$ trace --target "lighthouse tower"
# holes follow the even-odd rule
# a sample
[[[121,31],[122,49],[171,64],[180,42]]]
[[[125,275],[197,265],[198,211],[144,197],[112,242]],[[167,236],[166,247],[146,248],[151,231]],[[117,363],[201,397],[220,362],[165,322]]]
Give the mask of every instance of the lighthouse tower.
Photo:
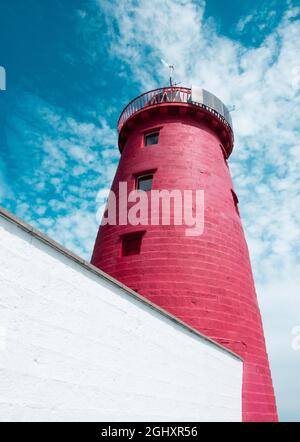
[[[238,197],[234,191],[227,160],[232,151],[234,139],[230,114],[222,102],[212,94],[197,87],[187,88],[172,86],[145,93],[128,104],[121,114],[118,125],[121,159],[111,188],[119,202],[119,183],[126,183],[128,193],[135,189],[147,192],[154,190],[181,191],[202,189],[204,194],[204,228],[202,234],[192,236],[186,235],[186,225],[174,225],[172,212],[170,225],[160,223],[136,225],[124,222],[124,212],[115,224],[108,223],[100,227],[96,241],[92,258],[93,264],[199,331],[240,355],[244,362],[242,407],[244,421],[277,421],[276,405],[260,313],[257,301],[248,250],[241,222],[238,206]],[[129,204],[124,210],[131,210]]]

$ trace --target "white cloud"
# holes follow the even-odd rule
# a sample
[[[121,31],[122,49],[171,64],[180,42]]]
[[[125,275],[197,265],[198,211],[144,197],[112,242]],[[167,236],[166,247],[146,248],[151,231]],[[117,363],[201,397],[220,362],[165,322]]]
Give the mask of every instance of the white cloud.
[[[300,284],[299,267],[290,267],[288,277],[284,276],[280,273],[271,281],[263,285],[258,284],[257,289],[260,295],[261,308],[264,313],[263,318],[265,333],[268,344],[270,362],[272,370],[274,387],[277,395],[278,410],[282,412],[282,418],[291,421],[299,421],[299,408],[300,386],[299,378],[300,350],[293,348],[293,330],[300,325],[299,308],[299,288]]]
[[[241,18],[238,22],[236,26],[237,32],[242,33],[250,30],[254,31],[254,33],[259,35],[261,31],[265,31],[267,27],[269,29],[274,25],[277,14],[277,10],[269,10],[270,7],[272,7],[272,3],[267,7],[259,8],[246,16]],[[256,39],[252,37],[252,41]]]
[[[63,109],[55,108],[37,97],[29,96],[23,96],[13,118],[10,123],[13,131],[19,134],[18,147],[24,145],[25,151],[18,151],[18,163],[22,168],[22,174],[16,186],[16,205],[13,210],[21,217],[59,242],[86,259],[90,257],[98,226],[96,215],[98,205],[96,201],[97,191],[102,188],[110,185],[114,174],[118,157],[116,131],[110,127],[102,116],[92,121],[78,121],[67,114]],[[32,192],[23,193],[19,190],[25,183]],[[26,156],[26,149],[30,146],[30,160]]]

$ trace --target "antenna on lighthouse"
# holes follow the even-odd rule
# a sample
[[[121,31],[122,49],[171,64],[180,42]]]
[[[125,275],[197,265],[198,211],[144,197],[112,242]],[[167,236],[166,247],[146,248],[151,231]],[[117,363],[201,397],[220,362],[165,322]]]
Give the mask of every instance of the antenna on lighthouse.
[[[173,81],[172,78],[175,66],[172,64],[167,63],[164,59],[161,59],[162,64],[168,68],[169,70],[169,77],[170,87],[174,86],[173,85]]]

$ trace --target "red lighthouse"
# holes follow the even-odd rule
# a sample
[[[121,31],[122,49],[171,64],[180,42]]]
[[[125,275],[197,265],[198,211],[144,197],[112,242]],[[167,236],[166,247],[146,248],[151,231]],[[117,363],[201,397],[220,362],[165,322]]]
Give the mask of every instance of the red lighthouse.
[[[238,199],[234,191],[227,161],[233,147],[232,123],[228,110],[218,98],[206,91],[198,88],[190,89],[170,86],[143,94],[129,103],[122,113],[118,124],[121,158],[112,187],[119,203],[119,182],[126,183],[128,192],[135,189],[147,191],[157,190],[179,191],[204,189],[204,229],[202,234],[197,236],[186,236],[186,225],[174,225],[153,224],[133,225],[118,221],[115,225],[107,224],[100,227],[93,253],[92,263],[204,334],[239,354],[244,359],[243,392],[243,421],[277,421],[276,405],[261,319],[255,291],[249,256],[238,208]],[[175,221],[172,212],[170,221]]]

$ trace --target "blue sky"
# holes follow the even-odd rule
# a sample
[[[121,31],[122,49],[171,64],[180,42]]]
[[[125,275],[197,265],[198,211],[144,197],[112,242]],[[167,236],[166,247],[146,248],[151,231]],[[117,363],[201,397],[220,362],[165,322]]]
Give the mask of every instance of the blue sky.
[[[25,0],[0,0],[0,65],[5,67],[7,75],[7,91],[0,91],[0,204],[80,255],[89,259],[97,229],[96,213],[98,205],[96,198],[99,191],[110,186],[118,160],[116,124],[120,111],[129,100],[146,90],[166,84],[169,75],[159,58],[164,58],[176,64],[175,79],[185,85],[198,84],[218,95],[226,104],[237,106],[232,115],[235,129],[236,143],[230,164],[251,254],[259,300],[261,306],[280,415],[282,420],[300,420],[300,385],[299,376],[300,352],[292,349],[292,331],[300,322],[299,288],[300,284],[299,212],[300,192],[299,110],[300,98],[300,3],[295,1],[185,0],[121,0],[117,2],[105,0]]]

